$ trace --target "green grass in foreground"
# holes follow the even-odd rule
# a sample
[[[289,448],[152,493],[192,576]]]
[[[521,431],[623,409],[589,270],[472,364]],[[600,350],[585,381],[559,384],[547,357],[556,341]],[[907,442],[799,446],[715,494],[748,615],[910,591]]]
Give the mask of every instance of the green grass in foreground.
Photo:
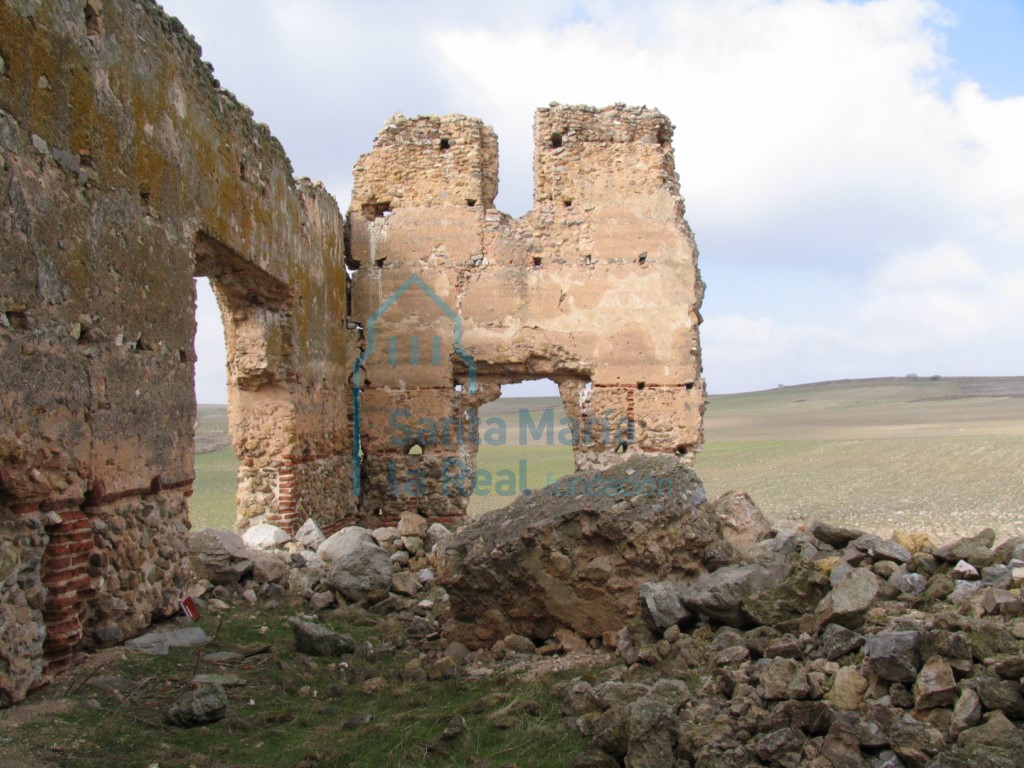
[[[551,676],[531,682],[500,674],[490,678],[408,682],[401,679],[404,664],[419,655],[415,648],[405,647],[403,626],[396,620],[370,617],[357,608],[346,608],[322,618],[324,624],[353,636],[359,648],[346,667],[331,659],[315,659],[295,654],[288,609],[253,610],[233,607],[220,625],[214,616],[198,622],[217,641],[201,649],[200,654],[218,650],[242,651],[269,645],[270,650],[239,661],[218,664],[201,660],[195,649],[172,649],[166,658],[129,652],[125,660],[106,664],[97,674],[121,678],[125,685],[122,693],[98,691],[85,684],[87,672],[72,673],[41,695],[58,699],[70,693],[73,706],[53,717],[39,718],[18,734],[25,751],[46,756],[63,755],[60,765],[74,768],[101,766],[252,766],[318,768],[349,766],[516,766],[520,768],[570,766],[584,740],[565,726]],[[226,719],[188,730],[164,725],[163,715],[170,703],[190,689],[193,674],[228,673],[243,677],[246,685],[226,688],[230,702]],[[462,735],[444,742],[440,737],[455,714],[464,717],[469,729]],[[364,681],[380,677],[381,690],[364,692]]]

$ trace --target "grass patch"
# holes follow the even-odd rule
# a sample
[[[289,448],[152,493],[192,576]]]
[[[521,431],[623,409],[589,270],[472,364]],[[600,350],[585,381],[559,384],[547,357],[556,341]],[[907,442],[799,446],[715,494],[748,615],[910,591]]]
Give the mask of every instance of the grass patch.
[[[196,475],[193,494],[189,501],[190,519],[194,529],[208,528],[233,529],[235,520],[238,461],[231,446],[212,452],[195,454],[195,469]]]
[[[74,706],[55,717],[40,718],[19,730],[20,746],[38,755],[62,755],[61,764],[73,768],[116,765],[149,766],[376,766],[568,766],[585,744],[566,727],[550,678],[527,683],[514,676],[410,682],[402,680],[401,668],[418,653],[403,642],[403,632],[396,620],[371,617],[352,607],[323,618],[326,625],[352,635],[358,642],[357,653],[340,665],[337,660],[309,658],[295,653],[287,608],[256,612],[236,607],[227,612],[218,632],[218,618],[204,618],[200,623],[210,636],[217,632],[217,644],[204,647],[202,653],[270,646],[270,650],[238,662],[216,664],[199,659],[195,649],[173,649],[166,658],[129,652],[124,660],[105,665],[98,674],[115,675],[130,682],[121,694],[96,690],[85,684],[84,673],[72,673],[39,697],[59,697],[69,689]],[[228,716],[218,723],[185,730],[165,725],[162,716],[171,702],[190,689],[193,673],[230,673],[244,677],[247,685],[228,688]],[[464,716],[468,731],[451,741],[440,740],[453,715]],[[384,679],[383,691],[364,693],[362,682],[377,677]]]

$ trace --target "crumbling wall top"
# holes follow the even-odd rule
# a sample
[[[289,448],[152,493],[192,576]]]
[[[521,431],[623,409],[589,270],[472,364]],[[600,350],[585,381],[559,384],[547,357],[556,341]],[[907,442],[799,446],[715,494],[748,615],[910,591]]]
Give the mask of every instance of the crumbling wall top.
[[[498,143],[494,130],[478,119],[459,115],[406,117],[396,113],[379,133],[374,143],[374,151],[359,158],[355,166],[352,212],[372,219],[403,207],[471,207],[492,208],[498,185]]]
[[[678,196],[679,190],[672,147],[673,127],[670,120],[659,110],[618,104],[603,108],[553,103],[536,111],[534,127],[534,156],[535,204],[541,206],[554,202],[601,206],[627,204],[632,197],[666,191]]]

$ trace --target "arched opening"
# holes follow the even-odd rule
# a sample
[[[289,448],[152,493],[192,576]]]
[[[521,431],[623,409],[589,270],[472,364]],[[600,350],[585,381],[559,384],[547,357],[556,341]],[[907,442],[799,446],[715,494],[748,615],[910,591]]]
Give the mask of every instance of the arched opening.
[[[227,383],[227,357],[223,318],[209,278],[202,276],[195,278],[196,292],[195,382],[197,413],[195,428],[195,477],[192,496],[189,501],[189,514],[194,529],[210,528],[233,529],[235,525],[238,461],[233,448],[228,426]]]
[[[226,408],[218,410],[232,443],[215,457],[197,459],[197,478],[190,506],[193,527],[244,528],[263,521],[291,528],[299,517],[295,492],[294,459],[288,437],[294,414],[286,384],[292,365],[292,348],[288,342],[291,296],[288,286],[201,231],[195,238],[196,278],[207,277],[215,299],[197,320],[197,349],[224,349],[226,362],[212,362],[219,355],[207,354],[213,368],[221,367],[227,383],[217,385],[222,393],[226,388]],[[215,492],[215,520],[204,520],[204,497],[206,488]],[[197,401],[216,398],[215,390],[204,390]],[[205,377],[205,364],[200,367],[200,375]]]
[[[506,506],[525,489],[541,488],[574,471],[572,436],[557,384],[550,379],[534,379],[501,386],[501,397],[481,406],[478,413],[480,437],[473,494],[470,499],[467,514],[473,516]]]

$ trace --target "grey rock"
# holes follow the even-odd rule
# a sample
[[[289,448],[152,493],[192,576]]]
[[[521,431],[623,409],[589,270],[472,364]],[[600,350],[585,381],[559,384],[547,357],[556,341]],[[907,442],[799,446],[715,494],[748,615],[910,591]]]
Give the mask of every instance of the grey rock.
[[[506,649],[515,653],[527,655],[534,655],[536,652],[536,647],[530,639],[521,635],[511,634],[506,636],[503,640]]]
[[[771,524],[752,500],[749,495],[743,492],[729,492],[721,496],[709,505],[710,510],[720,519],[722,537],[736,552],[741,559],[753,559],[758,553],[758,543],[770,537],[771,531]]]
[[[834,587],[831,592],[822,599],[817,608],[818,623],[836,622],[850,628],[854,628],[862,623],[865,614],[878,597],[881,589],[881,582],[873,573],[865,569],[856,569]]]
[[[261,523],[250,527],[243,532],[242,539],[246,546],[253,549],[265,550],[273,549],[286,543],[292,541],[292,537],[280,527],[265,523]]]
[[[808,699],[811,694],[811,688],[807,676],[800,663],[796,660],[785,658],[773,658],[762,668],[759,690],[762,697],[768,701],[787,699]]]
[[[674,457],[641,455],[604,469],[575,474],[572,485],[555,483],[547,493],[524,494],[509,506],[467,522],[438,549],[438,579],[449,595],[452,617],[448,637],[474,647],[488,645],[511,632],[542,640],[556,627],[570,629],[585,639],[600,637],[642,619],[642,605],[638,597],[641,584],[666,580],[670,575],[699,573],[730,548],[721,538],[716,517],[707,510],[699,477]],[[641,478],[673,493],[651,496],[627,493]],[[603,495],[591,491],[599,486],[605,488]],[[625,489],[617,495],[608,494],[608,490]],[[572,493],[573,488],[590,490]]]
[[[788,573],[789,563],[780,559],[735,566],[728,566],[701,577],[692,583],[683,585],[679,591],[680,601],[690,610],[734,627],[743,627],[750,622],[742,607],[744,600],[765,589],[779,584]]]
[[[309,517],[295,533],[295,540],[307,548],[316,551],[326,539],[316,521]]]
[[[452,533],[447,527],[440,523],[430,523],[426,531],[425,540],[426,545],[431,548],[446,541],[451,537]]]
[[[962,732],[981,723],[983,710],[981,700],[977,692],[969,688],[965,688],[954,706],[950,729],[950,735],[955,738]]]
[[[874,672],[883,679],[895,682],[914,682],[921,666],[920,651],[922,636],[920,632],[912,631],[881,633],[868,638],[865,647],[865,656]]]
[[[945,561],[955,563],[963,559],[979,569],[995,563],[995,554],[991,548],[994,542],[995,534],[993,529],[987,528],[975,536],[961,539],[954,543],[941,547],[935,551],[935,556]]]
[[[165,719],[169,724],[180,727],[192,727],[215,722],[224,718],[227,714],[228,700],[227,695],[223,687],[217,684],[203,686],[186,694],[178,699],[170,706],[165,715]]]
[[[407,566],[411,560],[411,556],[409,552],[405,550],[397,550],[389,556],[393,562],[397,563],[401,566]]]
[[[376,593],[387,592],[391,585],[393,570],[388,553],[374,542],[370,536],[369,543],[364,539],[355,544],[345,543],[344,547],[337,547],[335,551],[329,552],[333,559],[325,581],[349,601],[358,602]],[[326,547],[331,544],[332,537],[323,545]]]
[[[754,746],[756,753],[761,760],[767,762],[777,762],[785,755],[799,756],[802,750],[805,739],[803,735],[789,727],[785,727],[769,732],[756,740]]]
[[[989,675],[980,675],[972,678],[971,685],[977,692],[986,710],[1000,710],[1012,717],[1024,717],[1024,695],[1022,695],[1020,684],[1016,681],[1003,680],[997,677]]]
[[[981,582],[983,587],[987,587],[1001,589],[1010,589],[1013,584],[1013,578],[1011,569],[1007,566],[1002,564],[995,564],[981,569]]]
[[[127,641],[125,645],[130,648],[151,655],[167,655],[170,648],[196,647],[208,643],[212,639],[199,627],[186,627],[167,631],[151,632]]]
[[[1024,537],[1017,536],[1009,538],[995,548],[994,553],[995,559],[997,563],[1008,564],[1015,558],[1024,559],[1019,556],[1024,555]]]
[[[276,553],[261,551],[253,551],[249,554],[253,565],[252,578],[259,584],[279,583],[288,575],[290,568],[284,556]]]
[[[349,636],[334,631],[322,625],[293,618],[289,622],[292,626],[295,639],[297,652],[320,657],[336,657],[355,652],[355,641]]]
[[[905,594],[918,595],[923,593],[928,585],[928,581],[926,577],[920,573],[898,572],[888,579],[891,584],[901,592]]]
[[[1019,728],[1012,723],[1002,711],[995,711],[985,715],[983,724],[963,731],[958,735],[957,740],[959,745],[974,745],[990,747],[999,747],[1019,750],[1024,749],[1024,735]],[[1022,756],[1018,754],[1018,759]]]
[[[391,583],[391,591],[401,595],[414,596],[422,590],[422,585],[417,577],[407,571],[392,574]]]
[[[674,742],[673,733],[676,726],[676,721],[673,703],[654,695],[650,695],[637,700],[629,709],[628,729],[629,735],[627,756],[628,765],[640,768],[672,768],[675,763],[673,755]]]
[[[836,722],[830,729],[821,746],[821,752],[830,762],[834,768],[863,768],[864,764],[858,737],[844,723]]]
[[[901,564],[911,561],[912,553],[904,547],[893,541],[869,534],[865,534],[850,542],[850,545],[856,547],[877,560],[887,560]]]
[[[823,631],[821,637],[821,650],[827,660],[834,660],[857,650],[865,644],[865,638],[861,635],[838,624],[829,624]]]
[[[830,583],[834,587],[855,571],[855,567],[846,562],[842,562],[830,571],[829,575]]]
[[[852,541],[864,535],[864,532],[857,529],[841,526],[823,522],[816,522],[812,528],[812,532],[815,537],[829,545],[838,549],[846,546]]]
[[[955,586],[953,590],[946,599],[954,605],[961,605],[970,600],[981,587],[980,582],[974,581],[959,580],[954,582]]]
[[[948,661],[941,656],[933,655],[925,662],[917,676],[914,688],[915,708],[921,710],[950,706],[956,698],[957,686],[953,671]]]
[[[205,578],[214,584],[225,585],[237,584],[252,568],[252,562],[248,558],[248,552],[240,536],[230,531],[211,529],[203,529],[189,533],[188,544],[193,570],[198,578]]]
[[[941,733],[933,727],[917,720],[908,715],[906,715],[891,728],[890,739],[891,747],[901,760],[913,768],[924,768],[931,759],[943,749],[944,741]]]
[[[696,616],[683,605],[680,594],[682,585],[676,582],[648,582],[641,585],[640,596],[650,621],[656,629],[663,631],[669,627],[697,620]]]
[[[949,572],[950,577],[956,580],[975,580],[980,578],[979,570],[970,563],[965,560],[959,560]]]
[[[317,555],[327,562],[333,562],[349,554],[363,549],[365,545],[376,546],[377,542],[372,534],[368,529],[357,526],[350,526],[340,530],[325,540],[316,550]]]
[[[309,598],[310,607],[315,611],[320,611],[325,610],[335,604],[336,600],[334,593],[329,591],[324,592],[319,592],[312,594]]]
[[[900,759],[896,753],[890,750],[884,750],[875,758],[874,762],[870,763],[870,768],[904,768],[905,764]]]

